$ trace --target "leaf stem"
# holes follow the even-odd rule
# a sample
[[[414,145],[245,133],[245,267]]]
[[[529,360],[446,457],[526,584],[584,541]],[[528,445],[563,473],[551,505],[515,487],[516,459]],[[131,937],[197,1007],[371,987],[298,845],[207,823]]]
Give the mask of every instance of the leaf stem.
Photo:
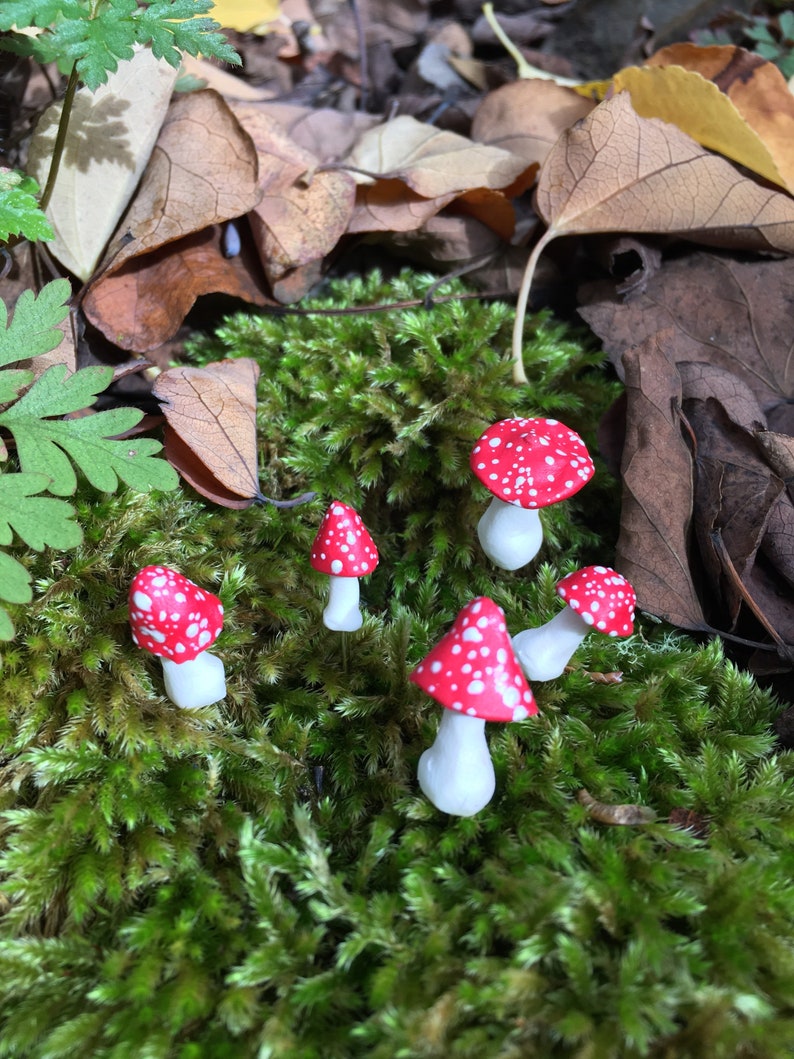
[[[71,71],[63,101],[62,109],[57,131],[46,184],[40,200],[41,211],[46,211],[52,196],[61,161],[65,147],[67,134],[75,95],[79,80],[76,62]]]
[[[518,385],[527,383],[528,379],[525,372],[522,353],[524,324],[531,285],[538,260],[545,246],[555,237],[556,233],[553,228],[549,228],[538,241],[534,247],[527,262],[518,294],[517,299],[512,341],[513,381]]]

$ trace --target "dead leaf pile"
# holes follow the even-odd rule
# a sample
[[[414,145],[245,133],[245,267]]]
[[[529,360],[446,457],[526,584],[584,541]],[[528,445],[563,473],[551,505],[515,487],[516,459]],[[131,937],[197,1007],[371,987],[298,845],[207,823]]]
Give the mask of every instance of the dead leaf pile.
[[[187,313],[203,294],[223,294],[266,309],[300,301],[339,260],[350,270],[364,245],[446,272],[456,271],[518,298],[512,351],[515,381],[527,383],[522,357],[524,318],[541,264],[545,288],[569,296],[610,237],[606,260],[632,264],[632,276],[581,287],[582,315],[602,340],[626,386],[620,431],[606,431],[624,487],[618,563],[635,584],[643,609],[689,629],[721,633],[755,646],[757,667],[794,666],[794,312],[794,97],[775,65],[739,47],[674,44],[601,82],[577,83],[532,65],[548,61],[527,47],[548,39],[563,8],[546,0],[541,11],[504,21],[498,35],[465,0],[452,0],[461,18],[435,19],[429,0],[359,0],[358,4],[222,4],[216,11],[237,30],[243,77],[191,59],[186,72],[206,86],[188,93],[142,92],[143,78],[118,79],[80,109],[67,159],[63,198],[54,200],[55,257],[85,283],[79,298],[83,318],[115,349],[167,363]],[[243,361],[163,371],[154,387],[165,417],[167,453],[188,482],[214,502],[240,507],[258,500],[255,366]],[[108,181],[124,188],[97,211],[94,231],[70,203],[92,201]],[[31,160],[47,156],[57,111],[45,113],[30,148]],[[493,56],[510,31],[522,79],[507,55]],[[580,253],[563,256],[563,239]]]
[[[745,261],[698,252],[670,261],[642,289],[623,298],[609,282],[583,288],[581,314],[601,339],[626,386],[624,443],[620,470],[623,482],[623,506],[617,562],[635,587],[641,607],[685,629],[718,632],[753,642],[759,652],[753,662],[758,670],[790,666],[794,656],[794,347],[794,260]]]

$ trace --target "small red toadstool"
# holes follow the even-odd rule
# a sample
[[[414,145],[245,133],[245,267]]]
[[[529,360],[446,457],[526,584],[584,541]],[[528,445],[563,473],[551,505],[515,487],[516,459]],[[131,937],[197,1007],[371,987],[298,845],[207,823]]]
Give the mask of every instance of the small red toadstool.
[[[161,658],[166,693],[175,705],[184,708],[196,708],[209,705],[223,698],[226,693],[224,666],[222,660],[206,651],[222,630],[223,608],[219,599],[173,569],[158,564],[141,569],[132,581],[129,593],[129,608],[132,637],[137,646]]]
[[[378,550],[369,532],[355,509],[341,501],[334,500],[326,511],[311,549],[310,563],[313,568],[329,576],[329,599],[323,614],[323,622],[330,630],[351,632],[358,629],[363,621],[359,606],[360,597],[358,579],[373,572],[379,561]]]
[[[419,757],[418,782],[426,796],[441,811],[460,816],[472,816],[489,803],[495,788],[495,776],[485,736],[485,721],[511,722],[524,719],[538,712],[536,703],[515,656],[506,626],[504,613],[489,597],[477,597],[462,608],[452,627],[411,674],[409,679],[446,707],[434,744]]]
[[[620,573],[608,567],[597,565],[586,567],[563,578],[556,584],[556,592],[568,605],[546,624],[520,632],[513,637],[513,647],[525,675],[532,680],[549,680],[561,675],[570,659],[585,637],[592,629],[612,637],[627,637],[633,632],[634,612],[636,597],[633,587]]]
[[[594,466],[583,440],[576,432],[554,419],[536,418],[513,418],[496,422],[480,436],[471,453],[470,464],[472,471],[493,495],[492,502],[478,523],[478,535],[485,554],[502,569],[514,570],[526,564],[537,554],[542,542],[542,527],[537,509],[568,499],[580,490],[593,476]]]

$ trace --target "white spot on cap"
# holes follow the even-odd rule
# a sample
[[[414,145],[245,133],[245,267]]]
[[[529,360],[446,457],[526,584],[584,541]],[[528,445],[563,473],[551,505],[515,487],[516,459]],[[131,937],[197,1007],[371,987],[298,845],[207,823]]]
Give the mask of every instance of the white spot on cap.
[[[143,611],[148,611],[152,605],[152,598],[139,590],[134,592],[133,597],[133,602],[135,607]]]

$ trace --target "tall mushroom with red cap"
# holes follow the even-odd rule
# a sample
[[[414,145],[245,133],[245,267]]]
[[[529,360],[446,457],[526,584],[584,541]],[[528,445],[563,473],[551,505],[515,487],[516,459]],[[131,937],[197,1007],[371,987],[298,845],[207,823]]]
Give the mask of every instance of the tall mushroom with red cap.
[[[524,719],[538,712],[536,703],[515,656],[507,630],[504,612],[489,597],[477,597],[462,608],[451,628],[410,675],[410,679],[446,708],[434,744],[420,756],[418,778],[422,791],[439,810],[455,815],[472,816],[488,804],[495,790],[495,775],[485,736],[485,721],[511,722]]]
[[[560,676],[568,662],[587,634],[594,630],[612,637],[627,637],[633,632],[636,595],[632,586],[621,574],[609,567],[594,564],[561,578],[555,589],[567,606],[546,624],[520,632],[513,637],[512,644],[521,667],[529,680],[548,680]]]
[[[223,622],[223,606],[216,596],[167,566],[152,565],[139,570],[132,582],[129,592],[129,616],[133,641],[139,647],[161,658],[166,693],[173,703],[179,707],[191,709],[209,705],[225,697],[226,691],[224,666],[222,660],[207,651],[221,631]]]
[[[480,436],[471,453],[470,464],[472,471],[494,496],[478,524],[478,537],[485,553],[495,564],[506,570],[515,570],[529,562],[539,551],[542,541],[542,527],[537,509],[568,499],[584,486],[594,474],[594,466],[583,440],[576,432],[553,418],[511,418],[494,423]]]
[[[323,613],[323,623],[332,630],[349,632],[357,630],[363,621],[359,606],[359,579],[373,572],[379,561],[377,547],[358,513],[351,506],[335,499],[326,511],[311,549],[310,563],[313,568],[329,576],[329,598]]]

